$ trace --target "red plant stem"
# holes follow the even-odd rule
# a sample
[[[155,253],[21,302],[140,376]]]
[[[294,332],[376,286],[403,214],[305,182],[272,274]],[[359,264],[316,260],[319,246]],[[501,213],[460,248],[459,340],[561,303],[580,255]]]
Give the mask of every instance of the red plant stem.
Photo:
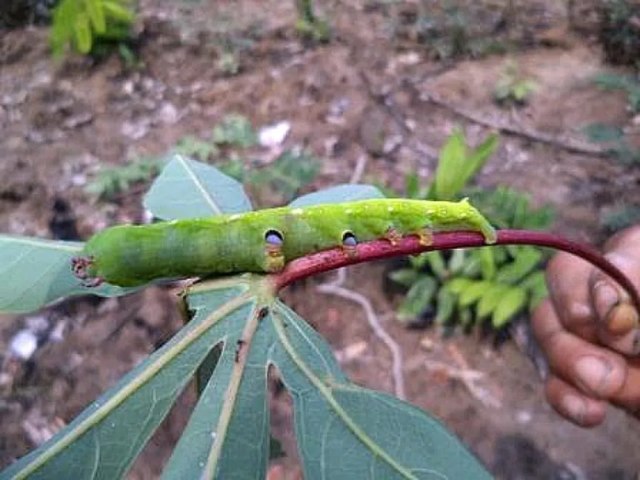
[[[315,274],[354,264],[403,255],[413,255],[428,251],[474,247],[485,247],[495,245],[528,245],[551,248],[564,251],[580,257],[597,267],[613,279],[626,291],[636,308],[640,313],[640,294],[626,275],[607,259],[594,247],[576,242],[547,232],[523,230],[498,230],[496,243],[489,245],[480,233],[470,231],[438,232],[433,235],[433,243],[428,246],[420,245],[418,237],[408,236],[393,245],[387,240],[375,240],[357,245],[355,254],[347,255],[343,249],[339,248],[318,252],[289,262],[283,271],[273,276],[275,290],[281,289],[295,281]]]

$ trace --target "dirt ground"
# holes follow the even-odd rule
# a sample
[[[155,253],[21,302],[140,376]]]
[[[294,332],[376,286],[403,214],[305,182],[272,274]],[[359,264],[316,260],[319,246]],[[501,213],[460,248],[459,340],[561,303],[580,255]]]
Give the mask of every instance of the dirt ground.
[[[50,59],[45,28],[27,28],[0,33],[0,232],[43,237],[87,236],[107,225],[141,220],[140,188],[110,203],[97,202],[84,189],[99,167],[124,164],[130,156],[166,153],[183,135],[204,135],[228,113],[242,113],[258,127],[287,119],[293,126],[286,145],[304,145],[323,160],[321,173],[305,192],[348,181],[357,165],[364,161],[364,182],[377,182],[401,190],[405,174],[417,171],[424,180],[432,173],[438,148],[457,125],[463,126],[473,144],[495,129],[502,130],[500,149],[478,177],[482,186],[507,185],[528,192],[538,204],[548,203],[558,207],[557,233],[598,244],[605,238],[598,219],[621,203],[640,204],[640,171],[593,152],[581,133],[583,126],[600,121],[630,128],[630,141],[638,140],[622,94],[600,91],[590,80],[596,72],[608,71],[589,25],[589,13],[581,12],[581,29],[569,29],[565,8],[555,0],[522,2],[500,39],[518,40],[518,49],[474,59],[437,59],[407,19],[416,15],[418,2],[318,1],[334,27],[334,38],[326,45],[310,45],[296,37],[294,1],[262,0],[179,2],[144,0],[140,7],[140,69],[127,70],[116,56],[97,64],[75,58],[58,64]],[[533,364],[512,341],[495,348],[492,338],[478,334],[445,336],[438,330],[407,330],[394,319],[395,296],[384,279],[388,263],[350,268],[345,285],[368,298],[384,327],[401,347],[408,400],[443,420],[499,478],[634,479],[640,472],[640,422],[613,410],[604,425],[587,431],[573,426],[554,413],[543,399],[542,382]],[[113,300],[76,299],[28,316],[0,317],[0,467],[35,447],[180,328],[175,288],[151,288],[139,294]],[[318,278],[286,291],[286,301],[328,339],[349,376],[360,385],[393,393],[390,352],[374,335],[359,304],[317,292]],[[134,465],[130,479],[157,478],[188,416],[196,396],[187,391]],[[516,59],[523,73],[538,85],[529,105],[519,109],[501,109],[493,103],[492,93],[508,59]],[[270,478],[299,478],[287,393],[274,390],[272,408],[274,433],[283,443],[287,456],[273,463]],[[24,325],[41,325],[43,342],[32,359],[22,363],[8,360],[7,344]],[[483,372],[479,393],[443,370],[427,368],[436,361]],[[219,63],[222,42],[238,44],[239,74],[226,75]],[[496,22],[499,0],[478,17],[478,24]],[[505,132],[504,125],[520,130],[520,134]]]

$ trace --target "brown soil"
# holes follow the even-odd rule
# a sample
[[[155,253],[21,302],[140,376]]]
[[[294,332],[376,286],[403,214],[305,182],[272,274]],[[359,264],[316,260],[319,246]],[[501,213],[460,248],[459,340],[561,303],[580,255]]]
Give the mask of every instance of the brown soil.
[[[305,191],[348,181],[361,156],[367,159],[364,179],[402,190],[404,174],[417,171],[424,180],[432,174],[436,150],[457,125],[462,125],[474,144],[491,130],[486,124],[506,123],[530,131],[582,140],[580,128],[597,121],[631,127],[625,96],[596,89],[589,78],[607,68],[588,33],[570,33],[558,2],[535,0],[516,16],[510,31],[527,38],[526,49],[473,60],[439,61],[399,19],[410,17],[415,1],[385,7],[374,2],[323,2],[336,33],[329,45],[311,46],[295,37],[293,1],[255,0],[204,3],[195,8],[181,2],[146,0],[141,4],[141,69],[128,71],[115,56],[96,64],[78,58],[55,64],[47,51],[46,29],[34,28],[0,32],[0,232],[47,237],[63,211],[83,239],[106,225],[141,219],[140,189],[120,196],[116,203],[96,202],[83,189],[100,166],[124,164],[131,155],[162,154],[185,135],[204,135],[228,113],[241,112],[259,126],[287,119],[293,127],[286,145],[303,144],[323,160],[321,175]],[[590,430],[576,428],[556,415],[544,401],[541,380],[532,364],[510,341],[497,350],[490,339],[477,334],[445,337],[437,330],[406,330],[394,319],[395,298],[384,281],[385,264],[350,268],[345,285],[366,296],[403,352],[408,399],[444,421],[502,478],[633,478],[639,470],[640,423],[612,410],[604,426]],[[5,360],[0,375],[0,467],[35,447],[180,328],[175,289],[152,288],[140,294],[114,300],[77,299],[40,312],[47,325],[62,328],[62,339],[43,343],[29,363]],[[499,151],[478,178],[481,185],[507,185],[529,192],[538,204],[549,203],[559,208],[558,233],[598,243],[604,239],[598,218],[621,202],[640,205],[640,171],[603,156],[587,154],[520,135],[504,134]],[[315,280],[287,291],[286,300],[329,340],[353,382],[393,393],[389,351],[372,333],[360,306],[317,292]],[[157,478],[196,398],[187,392],[135,464],[130,478]],[[529,105],[515,111],[496,107],[491,94],[508,58],[516,59],[523,74],[538,84]],[[298,478],[289,402],[284,393],[274,393],[272,407],[274,431],[289,455],[273,465],[272,478]],[[426,362],[441,361],[453,365],[461,358],[485,375],[482,386],[489,397],[500,400],[500,409],[485,405],[457,379],[426,368]],[[220,38],[248,44],[239,53],[240,73],[229,77],[219,68]],[[0,352],[4,352],[13,334],[34,319],[34,315],[0,317]],[[429,95],[483,118],[483,125],[425,99]]]

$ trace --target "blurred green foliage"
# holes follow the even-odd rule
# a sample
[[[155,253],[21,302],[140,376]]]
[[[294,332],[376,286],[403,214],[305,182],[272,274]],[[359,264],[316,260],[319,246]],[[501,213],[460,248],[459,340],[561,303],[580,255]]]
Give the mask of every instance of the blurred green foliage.
[[[256,147],[258,136],[251,123],[246,117],[236,114],[228,114],[213,128],[210,137],[205,139],[190,135],[182,137],[176,144],[172,151],[201,161],[215,164],[220,170],[244,184],[250,190],[258,204],[285,204],[298,195],[303,186],[313,181],[320,169],[320,160],[304,149],[296,147],[285,150],[267,164],[248,159],[249,149]],[[86,191],[103,200],[113,200],[119,195],[127,191],[135,184],[149,181],[158,174],[165,162],[164,156],[137,158],[127,165],[103,169],[87,187]]]
[[[610,155],[625,164],[640,164],[640,150],[627,141],[624,130],[620,127],[615,125],[600,123],[593,123],[585,127],[583,131],[589,140],[595,143],[600,143],[605,145]],[[605,90],[622,91],[626,93],[628,102],[628,107],[633,115],[640,113],[640,80],[634,76],[611,73],[604,73],[595,76],[593,80],[598,87]]]
[[[302,38],[316,42],[325,43],[329,41],[331,37],[331,28],[329,22],[315,14],[313,0],[296,0],[296,5],[298,18],[297,18],[295,27],[297,32]]]
[[[535,91],[537,87],[534,81],[524,77],[520,71],[518,64],[513,59],[506,62],[502,72],[494,89],[494,98],[497,103],[504,106],[521,106],[527,104],[530,97]]]
[[[636,0],[602,0],[600,7],[600,26],[599,39],[608,62],[616,64],[640,66],[640,3]]]
[[[117,44],[126,40],[130,37],[130,29],[133,23],[135,16],[130,0],[61,0],[54,10],[50,39],[54,57],[59,57],[64,54],[65,48],[69,45],[76,51],[83,54],[89,54],[96,48],[107,43]]]
[[[449,252],[429,252],[409,259],[406,265],[390,274],[391,280],[409,289],[398,309],[398,318],[405,323],[421,323],[425,318],[441,324],[452,323],[468,328],[488,321],[496,329],[504,327],[519,314],[536,306],[547,294],[543,270],[547,252],[529,246],[507,246],[475,249],[460,249]],[[492,134],[474,149],[469,148],[462,131],[457,131],[447,141],[442,149],[434,182],[427,188],[420,187],[417,176],[411,174],[407,179],[406,194],[411,197],[438,200],[448,200],[468,196],[473,204],[498,228],[545,229],[552,224],[554,213],[550,207],[533,208],[527,196],[512,189],[501,187],[488,190],[468,187],[469,182],[495,151],[498,145],[498,138]]]
[[[609,234],[611,234],[623,229],[640,223],[640,206],[628,205],[624,205],[616,209],[603,215],[601,218],[601,224]]]
[[[100,170],[96,176],[85,188],[86,192],[102,200],[113,200],[119,195],[130,190],[134,185],[150,181],[161,171],[164,165],[164,159],[153,157],[140,157],[135,159],[127,165],[103,168]]]
[[[640,82],[636,76],[611,73],[603,73],[595,76],[593,80],[598,87],[604,90],[624,91],[627,94],[629,106],[632,112],[636,113],[640,112]]]
[[[49,23],[51,19],[51,12],[58,0],[3,0],[0,3],[0,28],[13,28],[33,24],[42,24]]]

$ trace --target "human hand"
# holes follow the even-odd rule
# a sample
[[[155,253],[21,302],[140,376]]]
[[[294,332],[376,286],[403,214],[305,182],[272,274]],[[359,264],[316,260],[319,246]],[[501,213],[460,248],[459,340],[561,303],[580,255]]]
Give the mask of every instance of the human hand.
[[[640,419],[640,315],[621,288],[589,263],[566,253],[560,253],[553,258],[547,269],[547,279],[550,295],[533,313],[532,322],[534,333],[549,362],[550,374],[546,381],[546,397],[550,404],[562,415],[576,424],[587,427],[598,425],[605,420],[607,403],[618,406]],[[640,225],[615,235],[605,247],[606,256],[628,276],[636,288],[640,290]]]

